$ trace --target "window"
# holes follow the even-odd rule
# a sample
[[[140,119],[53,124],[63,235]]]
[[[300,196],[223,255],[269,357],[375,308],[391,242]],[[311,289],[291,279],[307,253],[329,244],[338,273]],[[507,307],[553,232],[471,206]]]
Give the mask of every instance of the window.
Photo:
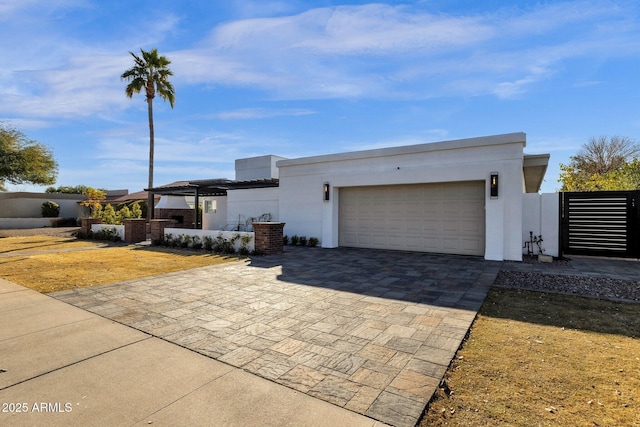
[[[205,200],[204,203],[204,212],[207,213],[216,213],[217,209],[217,201],[215,200]]]

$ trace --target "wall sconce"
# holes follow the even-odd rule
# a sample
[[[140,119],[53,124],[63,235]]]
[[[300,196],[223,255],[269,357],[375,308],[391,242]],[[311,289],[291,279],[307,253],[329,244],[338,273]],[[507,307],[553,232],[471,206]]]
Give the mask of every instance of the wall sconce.
[[[330,184],[327,182],[326,181],[323,185],[323,199],[325,202],[330,200]]]
[[[498,197],[498,172],[491,172],[490,175],[490,195],[491,199],[497,199]]]

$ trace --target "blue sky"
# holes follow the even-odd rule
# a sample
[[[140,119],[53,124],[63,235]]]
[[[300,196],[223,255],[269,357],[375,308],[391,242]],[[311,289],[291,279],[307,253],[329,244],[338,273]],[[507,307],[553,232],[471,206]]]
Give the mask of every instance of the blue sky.
[[[156,135],[155,186],[179,180],[234,177],[234,159],[273,153],[288,158],[515,132],[527,133],[526,154],[551,153],[550,165],[542,190],[549,193],[558,190],[558,163],[564,163],[592,136],[619,135],[637,139],[640,129],[640,2],[633,0],[555,1],[441,0],[405,2],[225,0],[172,1],[50,0],[0,0],[0,118],[51,148],[59,164],[58,185],[81,185],[135,192],[147,187],[148,129],[144,95],[126,98],[120,75],[133,64],[128,52],[154,48],[170,59],[176,93],[175,109],[157,98],[154,104]],[[42,191],[45,187],[8,185],[12,191]]]

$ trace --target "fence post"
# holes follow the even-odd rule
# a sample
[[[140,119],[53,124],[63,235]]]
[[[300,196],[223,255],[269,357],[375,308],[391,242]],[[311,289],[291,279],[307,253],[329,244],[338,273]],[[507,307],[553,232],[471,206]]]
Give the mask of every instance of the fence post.
[[[150,221],[150,228],[151,240],[152,242],[157,241],[163,238],[165,234],[165,228],[175,227],[176,221],[171,219],[154,219]]]
[[[80,219],[81,223],[81,226],[80,230],[83,235],[87,236],[91,231],[91,226],[94,224],[101,224],[103,219],[99,218],[93,218],[85,217]]]
[[[253,225],[255,236],[255,251],[267,255],[275,254],[283,252],[283,229],[286,223],[278,222],[254,222]]]
[[[124,229],[124,241],[128,243],[136,243],[140,242],[145,241],[147,237],[146,227],[147,219],[123,219]]]

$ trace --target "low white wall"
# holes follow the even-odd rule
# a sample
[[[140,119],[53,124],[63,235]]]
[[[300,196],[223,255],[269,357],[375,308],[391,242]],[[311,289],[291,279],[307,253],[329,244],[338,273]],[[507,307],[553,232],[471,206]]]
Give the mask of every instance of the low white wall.
[[[559,218],[559,195],[556,193],[549,193],[541,194],[533,193],[523,194],[522,247],[523,245],[522,253],[526,254],[527,250],[524,246],[524,242],[530,241],[530,231],[535,236],[542,236],[543,241],[542,246],[544,254],[556,257],[560,255],[559,242],[559,235],[560,231]],[[537,245],[534,245],[534,254],[538,254]]]
[[[56,220],[56,218],[0,218],[0,229],[24,229],[35,228],[52,227],[52,220]]]
[[[95,233],[100,231],[104,229],[115,229],[117,234],[120,239],[124,240],[124,236],[125,234],[124,229],[124,225],[102,224],[92,224],[91,227],[91,231]]]
[[[180,235],[189,236],[197,236],[203,239],[208,236],[215,240],[220,235],[227,240],[231,240],[234,236],[238,235],[241,237],[247,235],[252,236],[251,240],[246,247],[249,251],[253,251],[255,248],[255,240],[253,232],[238,232],[232,231],[210,230],[187,229],[177,228],[165,228],[165,235],[170,234],[175,237]],[[240,239],[236,239],[234,246],[234,249],[237,251],[242,247]]]

